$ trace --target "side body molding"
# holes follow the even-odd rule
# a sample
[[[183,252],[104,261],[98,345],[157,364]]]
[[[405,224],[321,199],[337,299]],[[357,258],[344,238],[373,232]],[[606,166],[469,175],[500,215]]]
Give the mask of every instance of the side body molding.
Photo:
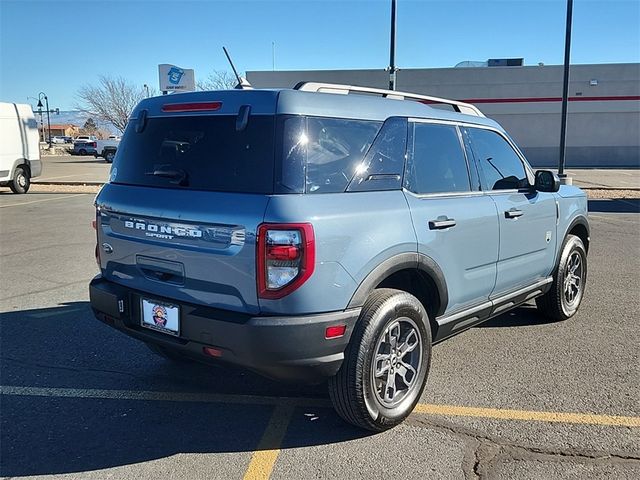
[[[433,281],[438,291],[440,301],[440,305],[436,315],[439,316],[443,314],[448,304],[448,291],[444,275],[441,269],[434,260],[427,256],[414,252],[410,252],[396,255],[384,261],[371,271],[364,279],[356,290],[347,308],[354,308],[361,307],[369,295],[384,279],[397,272],[406,269],[417,269],[427,274]]]

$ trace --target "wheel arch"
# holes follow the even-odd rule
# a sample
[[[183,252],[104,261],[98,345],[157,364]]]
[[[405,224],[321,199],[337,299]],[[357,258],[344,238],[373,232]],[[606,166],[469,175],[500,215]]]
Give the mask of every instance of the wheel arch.
[[[567,235],[575,235],[579,237],[582,241],[586,250],[587,254],[589,250],[590,238],[590,229],[588,221],[586,217],[580,215],[573,219],[569,225],[567,229],[563,238],[563,245]]]
[[[433,324],[436,317],[441,316],[446,309],[448,302],[448,291],[445,278],[441,268],[432,258],[418,253],[402,253],[394,256],[382,262],[367,275],[356,290],[349,303],[348,308],[361,307],[369,295],[377,288],[393,288],[411,293],[423,304]]]

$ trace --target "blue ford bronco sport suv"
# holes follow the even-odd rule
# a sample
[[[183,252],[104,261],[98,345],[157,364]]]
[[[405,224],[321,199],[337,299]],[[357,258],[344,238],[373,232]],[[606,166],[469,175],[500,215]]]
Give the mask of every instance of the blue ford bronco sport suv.
[[[91,305],[98,319],[147,344],[154,352],[174,360],[187,358],[232,363],[277,379],[310,382],[328,381],[330,396],[338,413],[348,422],[375,431],[393,427],[409,415],[423,391],[429,369],[432,345],[534,298],[542,315],[561,321],[575,315],[584,294],[589,236],[586,196],[578,187],[562,185],[551,171],[534,172],[506,132],[472,105],[414,94],[341,85],[303,83],[293,89],[216,91],[179,94],[145,99],[134,110],[113,164],[110,177],[96,198],[97,256],[101,272],[90,284]]]

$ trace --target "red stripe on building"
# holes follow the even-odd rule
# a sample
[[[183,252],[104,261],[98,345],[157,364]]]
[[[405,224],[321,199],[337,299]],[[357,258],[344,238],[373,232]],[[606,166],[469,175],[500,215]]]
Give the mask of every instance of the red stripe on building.
[[[532,97],[530,98],[495,98],[473,99],[466,99],[461,101],[472,104],[481,103],[526,103],[549,102],[562,102],[562,97]],[[573,97],[569,97],[568,101],[640,101],[640,96],[605,96],[591,97],[575,96]]]

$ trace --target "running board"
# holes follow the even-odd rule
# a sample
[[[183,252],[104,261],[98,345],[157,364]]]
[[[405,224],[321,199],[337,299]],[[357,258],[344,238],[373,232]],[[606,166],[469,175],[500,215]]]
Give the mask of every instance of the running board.
[[[548,277],[533,284],[489,300],[473,307],[436,318],[438,326],[433,342],[437,343],[443,340],[501,314],[545,293],[549,290],[550,285],[553,281],[553,277]]]

